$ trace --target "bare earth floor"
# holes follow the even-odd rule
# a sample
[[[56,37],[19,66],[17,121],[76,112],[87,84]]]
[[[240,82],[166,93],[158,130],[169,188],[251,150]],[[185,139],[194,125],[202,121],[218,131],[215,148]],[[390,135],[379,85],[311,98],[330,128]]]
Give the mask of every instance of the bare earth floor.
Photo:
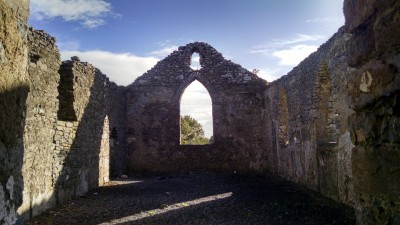
[[[252,225],[311,225],[315,224],[324,225],[332,224],[351,225],[355,224],[354,209],[338,204],[315,193],[288,182],[282,179],[267,175],[210,174],[200,173],[186,173],[138,177],[117,181],[113,181],[107,186],[92,191],[83,197],[75,199],[65,204],[48,211],[35,219],[25,222],[29,225],[36,224],[44,225],[49,224],[65,225],[78,224],[102,224],[179,225]]]

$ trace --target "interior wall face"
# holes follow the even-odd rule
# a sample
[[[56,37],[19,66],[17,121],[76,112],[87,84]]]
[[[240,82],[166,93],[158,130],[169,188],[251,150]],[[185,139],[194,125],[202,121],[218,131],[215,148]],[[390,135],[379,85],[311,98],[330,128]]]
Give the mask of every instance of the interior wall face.
[[[24,187],[21,169],[23,164],[24,148],[24,142],[23,133],[25,124],[26,108],[25,104],[29,87],[27,74],[28,62],[28,46],[27,37],[28,27],[27,22],[29,14],[29,1],[15,0],[17,1],[0,1],[0,224],[12,224],[16,222],[17,218],[16,210],[22,204],[22,192]]]
[[[28,34],[29,46],[29,60],[28,74],[30,91],[27,96],[24,135],[24,151],[22,173],[24,180],[23,200],[22,204],[18,209],[18,213],[24,218],[30,218],[56,205],[77,196],[85,195],[90,189],[103,185],[109,181],[110,176],[118,176],[122,174],[123,156],[123,141],[119,142],[117,135],[111,136],[111,127],[119,131],[120,138],[124,136],[125,101],[123,89],[108,80],[108,78],[92,65],[80,61],[76,58],[61,63],[59,53],[55,43],[55,39],[42,31],[30,29]]]
[[[270,171],[296,182],[304,184],[313,189],[318,190],[331,197],[338,199],[338,194],[337,154],[336,150],[339,144],[340,119],[346,116],[346,111],[339,113],[335,105],[341,91],[345,90],[347,85],[332,85],[335,81],[346,82],[341,76],[346,69],[346,62],[342,56],[348,45],[349,34],[339,31],[326,43],[320,47],[318,51],[311,55],[287,75],[269,85],[265,92],[267,107],[267,114],[270,115],[267,124],[272,131],[268,138],[267,147]],[[339,103],[343,108],[348,105]]]
[[[107,77],[90,64],[81,62],[77,59],[61,62],[59,52],[54,38],[44,32],[25,27],[15,21],[25,17],[14,13],[13,8],[1,2],[2,12],[7,23],[1,28],[8,32],[7,36],[1,37],[2,47],[2,60],[0,83],[0,102],[1,106],[0,121],[1,132],[0,139],[0,223],[13,224],[19,219],[29,218],[39,214],[45,210],[74,197],[84,195],[90,189],[106,183],[110,176],[118,176],[123,173],[125,160],[125,118],[126,106],[124,89],[109,81]],[[111,136],[111,129],[119,133]]]
[[[110,176],[118,176],[123,173],[125,162],[125,135],[126,101],[124,88],[109,81],[107,77],[90,64],[80,62],[78,58],[61,63],[59,52],[54,38],[44,32],[28,29],[29,1],[0,1],[0,65],[0,224],[12,224],[19,223],[73,197],[83,195],[91,188],[101,185],[108,181]]]
[[[136,80],[133,84],[128,87],[127,94],[128,107],[127,112],[128,123],[127,134],[128,167],[130,171],[169,171],[192,170],[221,170],[260,171],[265,169],[266,158],[263,150],[266,128],[263,122],[264,112],[263,90],[266,83],[255,75],[236,64],[224,59],[215,49],[204,43],[194,43],[181,47],[159,63],[152,69]],[[199,146],[180,146],[180,116],[180,99],[185,88],[194,80],[201,82],[207,88],[212,100],[213,125],[215,144]],[[201,70],[191,70],[190,65],[190,59],[194,51],[200,54]]]
[[[55,39],[42,31],[36,31],[30,28],[28,34],[29,58],[28,69],[29,91],[26,102],[26,114],[24,132],[24,152],[22,174],[24,179],[23,202],[17,211],[27,217],[37,214],[50,207],[55,205],[53,182],[54,177],[52,173],[55,145],[53,141],[56,132],[55,127],[59,102],[57,88],[60,79],[58,73],[61,64],[59,52],[55,44]],[[42,201],[50,202],[44,206],[40,206]]]
[[[400,43],[399,20],[400,3],[396,1],[365,1],[347,0],[344,6],[346,24],[335,35],[295,68],[287,75],[269,85],[265,92],[267,107],[267,148],[268,168],[274,173],[318,191],[327,196],[355,207],[359,224],[396,224],[400,222],[399,194],[400,182],[399,163],[400,159],[399,106],[400,74],[400,53],[397,49]],[[284,122],[287,115],[288,125]]]

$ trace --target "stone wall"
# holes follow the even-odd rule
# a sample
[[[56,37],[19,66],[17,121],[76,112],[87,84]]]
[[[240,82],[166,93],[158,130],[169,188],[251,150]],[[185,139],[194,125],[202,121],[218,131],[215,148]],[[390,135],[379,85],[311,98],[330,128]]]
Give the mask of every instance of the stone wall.
[[[90,64],[81,62],[77,58],[61,63],[59,52],[55,44],[55,39],[42,31],[29,29],[27,39],[17,43],[23,50],[17,64],[11,56],[5,64],[11,62],[22,67],[17,69],[15,74],[4,74],[1,87],[3,91],[0,96],[1,110],[1,123],[2,128],[0,148],[1,170],[0,190],[1,222],[7,224],[14,224],[17,219],[16,208],[21,218],[29,218],[73,197],[85,195],[89,189],[105,184],[111,176],[120,176],[124,170],[125,160],[125,133],[126,103],[124,89],[109,81],[107,77]],[[24,63],[28,64],[24,71]],[[25,42],[26,46],[22,48]]]
[[[267,149],[269,170],[292,181],[303,184],[312,189],[316,190],[333,199],[354,206],[356,210],[359,224],[400,224],[400,163],[400,134],[399,129],[400,113],[399,108],[400,74],[400,33],[398,29],[400,22],[400,3],[395,1],[366,1],[347,0],[345,4],[346,26],[342,28],[326,43],[296,67],[286,76],[270,84],[265,93],[268,117],[267,121],[268,133]]]
[[[266,129],[263,123],[264,109],[263,92],[266,83],[255,75],[236,64],[226,60],[212,47],[204,43],[194,43],[181,47],[159,63],[128,87],[127,102],[128,124],[127,135],[128,167],[130,171],[165,171],[196,170],[231,171],[235,170],[244,171],[260,171],[265,169],[266,163],[265,153],[262,149],[265,142],[265,133]],[[212,106],[214,137],[214,143],[210,145],[198,146],[180,146],[180,99],[186,87],[195,80],[201,82],[209,92],[212,100]],[[194,52],[199,53],[201,69],[193,71],[190,67],[191,57]]]
[[[23,203],[18,210],[19,214],[24,214],[25,217],[37,214],[49,207],[54,206],[55,202],[54,193],[54,176],[52,172],[55,145],[53,141],[55,133],[55,125],[57,120],[58,102],[58,93],[57,88],[59,81],[59,76],[58,71],[61,63],[59,52],[55,44],[55,39],[42,31],[36,31],[31,28],[28,33],[29,57],[28,75],[30,88],[26,102],[26,113],[24,133],[24,160],[22,170],[22,174],[24,179]],[[43,205],[42,202],[48,202]]]
[[[362,7],[356,7],[364,3],[363,1],[345,1],[345,11],[346,21],[358,21],[350,26],[346,25],[346,29],[354,35],[349,44],[354,47],[349,52],[348,63],[352,70],[349,72],[348,93],[350,106],[355,112],[348,118],[351,137],[354,144],[352,159],[352,167],[354,179],[354,188],[356,200],[355,205],[358,215],[358,219],[365,224],[400,224],[400,110],[400,30],[400,2],[395,0],[381,1],[371,1],[367,8],[373,10],[366,10]],[[358,15],[369,14],[369,18],[363,19],[358,17]],[[357,5],[350,12],[346,11],[352,4]]]
[[[77,59],[63,62],[60,71],[61,79],[59,90],[65,89],[65,84],[69,89],[72,83],[73,94],[71,98],[60,98],[59,116],[65,107],[73,107],[68,109],[75,115],[64,115],[69,120],[58,120],[56,134],[54,138],[55,144],[55,153],[58,158],[54,161],[53,172],[57,178],[56,185],[57,201],[62,202],[74,196],[84,195],[90,189],[104,184],[109,181],[110,171],[110,154],[118,156],[113,160],[121,160],[121,162],[113,161],[111,171],[114,171],[114,177],[122,174],[122,168],[117,165],[123,165],[124,158],[123,145],[124,142],[118,143],[117,139],[111,137],[111,131],[113,127],[119,130],[122,137],[124,137],[125,99],[123,96],[124,91],[114,83],[110,82],[106,76],[90,64],[81,62]],[[68,103],[62,103],[62,101],[72,101]]]
[[[340,30],[325,44],[296,67],[287,75],[269,85],[265,93],[267,105],[267,114],[271,117],[266,121],[269,129],[267,148],[270,171],[293,181],[303,184],[328,196],[338,200],[345,193],[339,193],[338,182],[338,148],[343,144],[340,139],[340,135],[346,134],[346,130],[341,131],[341,122],[345,123],[350,111],[347,106],[346,97],[340,94],[348,88],[343,84],[338,85],[339,82],[346,83],[344,73],[347,69],[344,54],[348,46],[348,39],[352,36]],[[343,155],[342,161],[347,163],[349,155]],[[282,137],[286,138],[282,142]]]
[[[29,13],[29,1],[0,1],[0,105],[0,224],[15,224],[20,219],[32,217],[57,204],[78,195],[84,195],[89,189],[106,183],[110,176],[110,166],[113,176],[120,176],[124,170],[125,118],[126,103],[124,96],[124,89],[109,81],[106,76],[89,64],[76,61],[67,61],[61,65],[59,52],[55,44],[55,39],[42,31],[28,30],[27,20]],[[64,118],[65,101],[70,101],[75,118]],[[71,88],[66,93],[64,86]]]
[[[16,210],[22,203],[23,180],[21,170],[23,162],[24,149],[23,130],[24,132],[26,108],[25,104],[29,87],[27,72],[28,47],[27,42],[27,21],[29,13],[29,1],[22,0],[12,1],[9,0],[5,1],[0,1],[0,224],[13,224],[17,221]]]

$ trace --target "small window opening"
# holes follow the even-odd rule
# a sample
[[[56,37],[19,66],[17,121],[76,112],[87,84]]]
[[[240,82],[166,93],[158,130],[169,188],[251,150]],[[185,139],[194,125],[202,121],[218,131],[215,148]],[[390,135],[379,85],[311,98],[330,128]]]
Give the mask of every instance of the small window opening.
[[[210,96],[207,90],[199,81],[195,80],[186,88],[181,98],[180,113],[180,141],[181,145],[201,145],[208,144],[212,143],[213,137],[213,128],[212,105],[212,101]]]
[[[118,139],[118,135],[116,127],[113,127],[110,134],[110,139]]]
[[[60,82],[58,87],[59,97],[58,95],[59,101],[59,109],[57,113],[58,117],[59,120],[66,121],[77,121],[77,114],[74,107],[75,98],[74,91],[74,75],[72,71],[69,71],[61,69],[60,72]]]
[[[200,56],[199,54],[195,52],[195,53],[192,54],[191,59],[191,65],[190,67],[194,70],[199,70],[201,69],[200,60]]]

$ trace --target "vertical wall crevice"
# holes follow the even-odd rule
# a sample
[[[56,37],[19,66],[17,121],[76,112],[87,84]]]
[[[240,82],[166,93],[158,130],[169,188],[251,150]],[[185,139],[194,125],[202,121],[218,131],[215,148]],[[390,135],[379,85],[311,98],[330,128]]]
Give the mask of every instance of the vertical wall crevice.
[[[335,112],[333,105],[332,88],[332,80],[331,75],[329,71],[328,64],[323,60],[320,64],[317,74],[315,84],[315,93],[316,119],[315,124],[317,132],[317,144],[335,144],[337,141],[336,129]]]
[[[285,148],[288,146],[289,142],[289,115],[288,110],[287,97],[286,90],[282,87],[279,93],[279,103],[278,130],[278,141],[280,148]]]
[[[334,199],[339,199],[338,178],[338,158],[337,139],[336,130],[335,111],[333,107],[332,86],[332,80],[328,65],[326,61],[321,61],[317,72],[315,84],[315,98],[316,116],[314,124],[316,135],[316,144],[317,156],[318,174],[319,190],[324,194]]]
[[[293,162],[294,164],[293,156],[293,152],[289,145],[290,144],[289,129],[290,131],[289,122],[288,99],[287,95],[287,91],[284,87],[280,87],[279,95],[278,110],[278,117],[277,126],[278,124],[277,140],[278,146],[277,150],[280,160],[279,164],[281,168],[279,173],[285,177],[293,177]]]

